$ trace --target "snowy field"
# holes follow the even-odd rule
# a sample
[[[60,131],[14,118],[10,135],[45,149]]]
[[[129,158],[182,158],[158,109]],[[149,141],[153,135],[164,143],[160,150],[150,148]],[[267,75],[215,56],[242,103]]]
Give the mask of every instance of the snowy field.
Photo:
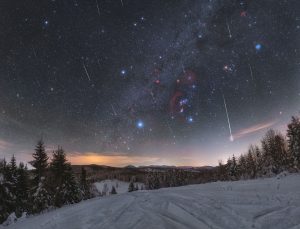
[[[104,195],[109,195],[112,188],[112,186],[114,186],[116,190],[117,193],[120,194],[128,192],[129,182],[127,182],[116,180],[102,180],[104,181],[94,183],[95,186],[99,193],[107,193]],[[142,186],[145,186],[141,183],[134,182],[135,187],[137,185],[140,190]]]
[[[261,228],[265,229],[270,228],[292,229],[300,228],[300,175],[289,175],[280,179],[274,178],[247,181],[229,182],[221,182],[206,184],[156,190],[154,191],[141,191],[97,198],[85,201],[75,205],[68,206],[40,215],[21,220],[16,223],[4,228],[31,229],[39,228],[46,229],[54,228],[71,229],[88,229],[92,228],[99,229],[129,229],[140,228],[144,229],[149,228],[157,229],[164,228],[172,229],[177,228],[195,228],[199,229],[214,228],[228,228],[232,229],[253,228]]]

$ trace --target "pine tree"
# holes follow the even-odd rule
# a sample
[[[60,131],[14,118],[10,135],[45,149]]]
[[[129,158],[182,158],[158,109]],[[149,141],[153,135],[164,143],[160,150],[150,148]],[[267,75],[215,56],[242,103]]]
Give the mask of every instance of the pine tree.
[[[274,158],[273,154],[275,153],[275,146],[274,142],[275,136],[275,131],[271,129],[267,132],[262,140],[262,153],[264,163],[263,166],[263,175],[265,175],[269,176],[275,173],[276,172],[274,166],[275,165]]]
[[[14,155],[13,155],[10,162],[9,167],[10,173],[9,180],[13,186],[13,194],[17,193],[16,192],[17,176],[17,168],[16,159]]]
[[[134,185],[133,181],[130,181],[128,189],[128,192],[132,192],[135,191]]]
[[[49,207],[51,203],[51,199],[48,181],[46,178],[48,167],[48,159],[49,159],[46,153],[44,144],[42,140],[39,140],[36,146],[35,151],[32,156],[34,160],[29,163],[34,167],[33,172],[33,179],[31,193],[31,207],[30,212],[33,213],[38,213]]]
[[[116,190],[114,186],[113,185],[110,193],[110,194],[114,195],[112,194],[117,194]]]
[[[82,198],[84,199],[88,199],[92,197],[91,190],[91,186],[89,182],[88,182],[86,177],[87,175],[86,176],[86,171],[84,167],[81,167],[81,175],[80,186],[82,194]]]
[[[0,224],[4,222],[7,218],[14,210],[15,205],[14,204],[14,198],[11,192],[11,187],[9,182],[8,181],[9,174],[10,172],[7,164],[6,163],[5,159],[1,160],[0,161]]]
[[[235,157],[233,154],[231,167],[230,169],[231,177],[233,180],[237,180],[238,178],[238,171],[237,162]]]
[[[29,192],[29,178],[27,168],[23,163],[20,163],[17,172],[17,177],[16,196],[16,216],[19,217],[21,216],[23,212],[28,212],[28,208],[29,204],[28,202]]]
[[[285,140],[282,134],[278,133],[279,134],[276,134],[274,139],[275,151],[276,152],[273,156],[273,158],[275,165],[276,173],[277,173],[281,172],[287,168],[288,160],[289,160],[288,157],[287,149]]]
[[[17,185],[17,168],[16,159],[14,155],[13,155],[9,164],[7,167],[6,179],[8,183],[9,187],[9,190],[12,196],[12,200],[13,208],[12,207],[13,213],[16,209],[16,203]]]
[[[290,124],[288,124],[287,136],[288,140],[288,149],[291,155],[292,163],[293,167],[299,169],[300,169],[300,121],[299,117],[295,117],[293,116]]]
[[[71,165],[67,162],[66,155],[63,149],[59,147],[54,153],[53,151],[53,157],[50,166],[51,171],[52,175],[52,182],[51,180],[52,192],[53,202],[54,206],[59,207],[65,204],[71,204],[80,201],[80,192],[72,170]]]
[[[238,161],[239,171],[239,176],[243,179],[247,179],[248,177],[247,170],[247,166],[246,159],[244,155],[241,155]]]
[[[108,191],[108,187],[106,183],[104,183],[101,195],[105,196],[106,194],[107,196],[109,189]]]
[[[230,180],[232,175],[232,170],[231,172],[232,165],[232,161],[230,157],[227,159],[226,168],[227,179]]]
[[[218,180],[223,181],[227,180],[229,178],[227,177],[226,164],[225,166],[221,160],[218,163],[218,167],[217,174]]]
[[[262,154],[261,151],[258,146],[255,146],[255,159],[256,173],[257,177],[261,177],[263,174],[263,169],[264,161],[263,161],[264,159]]]
[[[287,155],[286,150],[285,141],[283,137],[280,133],[277,133],[273,130],[269,130],[266,134],[262,141],[262,148],[264,160],[264,166],[265,174],[268,175],[277,174],[283,170],[284,168],[284,163],[282,162],[286,161]]]
[[[253,155],[255,154],[255,150],[254,146],[251,145],[248,151],[248,154],[246,156],[246,171],[248,175],[249,178],[254,179],[256,176],[256,166],[255,161]]]
[[[48,159],[49,159],[46,153],[44,143],[42,140],[39,140],[36,146],[35,151],[32,156],[33,156],[34,160],[30,163],[34,168],[33,172],[34,174],[34,183],[37,187],[41,179],[41,178],[45,176],[47,170],[48,164]]]

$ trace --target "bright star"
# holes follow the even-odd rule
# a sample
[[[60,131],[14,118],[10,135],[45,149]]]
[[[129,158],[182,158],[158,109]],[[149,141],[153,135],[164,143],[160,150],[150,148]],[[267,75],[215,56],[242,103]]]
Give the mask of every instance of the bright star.
[[[258,43],[258,44],[255,45],[255,48],[258,52],[262,47],[262,45]]]
[[[192,119],[194,118],[190,116],[191,117],[187,117],[189,118],[187,119],[189,123],[191,123],[195,120]]]
[[[137,128],[142,129],[144,126],[144,122],[140,120],[140,121],[137,122]]]
[[[126,74],[126,70],[122,69],[124,70],[121,70],[121,75],[125,75]]]

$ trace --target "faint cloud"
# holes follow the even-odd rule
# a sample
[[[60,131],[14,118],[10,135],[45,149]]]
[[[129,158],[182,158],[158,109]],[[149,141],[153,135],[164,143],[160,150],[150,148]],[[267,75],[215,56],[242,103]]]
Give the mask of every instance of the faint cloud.
[[[234,139],[236,139],[244,137],[248,135],[259,131],[270,127],[277,123],[277,121],[275,120],[267,122],[263,123],[260,123],[246,128],[242,129],[233,135]]]
[[[0,150],[6,150],[13,146],[13,144],[9,142],[2,139],[0,139]]]

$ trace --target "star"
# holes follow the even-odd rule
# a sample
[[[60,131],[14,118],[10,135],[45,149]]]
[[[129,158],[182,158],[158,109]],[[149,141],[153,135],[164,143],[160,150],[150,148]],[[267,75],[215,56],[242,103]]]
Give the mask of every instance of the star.
[[[137,122],[137,128],[141,129],[144,128],[144,122],[140,120]]]
[[[187,119],[188,123],[192,123],[194,121],[192,116],[189,116]]]
[[[126,75],[126,70],[124,69],[122,69],[120,73],[122,74],[120,75],[124,75],[122,76]]]
[[[255,46],[255,49],[258,51],[260,51],[262,47],[263,46],[259,43],[258,42]]]

